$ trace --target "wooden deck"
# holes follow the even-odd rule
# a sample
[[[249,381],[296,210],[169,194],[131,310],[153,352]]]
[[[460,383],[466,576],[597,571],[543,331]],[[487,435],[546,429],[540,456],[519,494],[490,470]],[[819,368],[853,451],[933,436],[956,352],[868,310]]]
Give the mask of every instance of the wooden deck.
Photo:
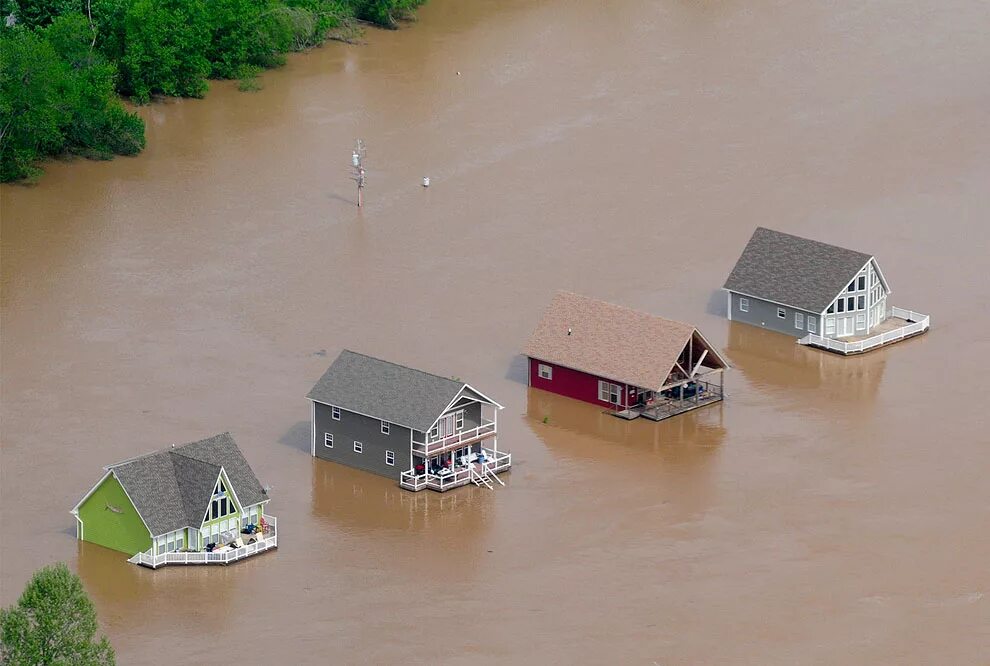
[[[854,355],[863,353],[923,334],[930,329],[930,316],[894,307],[886,320],[876,327],[868,335],[839,338],[831,338],[810,334],[798,340],[799,344],[805,345],[844,355]]]
[[[723,396],[721,392],[712,391],[699,394],[696,401],[694,397],[681,400],[670,398],[660,398],[644,406],[638,406],[623,410],[610,412],[615,416],[627,420],[631,420],[641,417],[654,421],[661,421],[693,410],[723,400]]]

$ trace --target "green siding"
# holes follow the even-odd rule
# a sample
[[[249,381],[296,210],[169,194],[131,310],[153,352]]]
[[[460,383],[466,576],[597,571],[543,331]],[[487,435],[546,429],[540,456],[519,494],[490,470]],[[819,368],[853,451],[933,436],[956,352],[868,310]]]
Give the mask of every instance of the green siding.
[[[151,535],[117,479],[111,473],[79,508],[78,513],[83,525],[83,540],[131,555],[148,550],[152,545]],[[121,514],[110,510],[108,505],[120,510]]]

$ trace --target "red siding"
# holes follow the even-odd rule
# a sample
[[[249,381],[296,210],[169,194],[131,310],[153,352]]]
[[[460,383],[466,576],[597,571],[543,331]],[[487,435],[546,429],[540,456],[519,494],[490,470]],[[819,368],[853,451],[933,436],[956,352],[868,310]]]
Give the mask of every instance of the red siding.
[[[598,381],[603,380],[618,383],[625,391],[629,389],[625,385],[611,380],[536,359],[529,358],[529,380],[532,387],[537,388],[594,404],[606,408],[613,408],[612,404],[598,399]],[[552,379],[548,380],[540,377],[538,370],[541,363],[552,367]],[[626,399],[631,402],[631,398]]]

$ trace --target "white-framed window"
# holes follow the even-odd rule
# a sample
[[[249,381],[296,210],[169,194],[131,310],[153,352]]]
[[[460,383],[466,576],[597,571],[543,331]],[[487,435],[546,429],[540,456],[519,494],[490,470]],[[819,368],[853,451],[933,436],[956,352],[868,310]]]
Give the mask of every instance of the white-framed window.
[[[394,466],[395,460],[395,456],[393,451],[385,450],[385,460],[386,464],[390,466]]]
[[[858,290],[864,290],[866,287],[866,277],[867,276],[863,275],[858,277]]]
[[[459,431],[463,430],[464,424],[464,410],[459,410],[455,415],[455,431]]]
[[[858,295],[857,309],[858,309],[862,310],[866,308],[865,300],[865,296],[864,295],[860,295],[859,297]]]
[[[848,285],[847,290],[849,292],[855,291],[856,281],[855,279]]]
[[[739,311],[744,312],[749,312],[749,302],[748,298],[744,298],[740,297],[738,303]]]
[[[538,374],[540,378],[548,380],[552,380],[552,367],[548,365],[544,364],[539,364],[538,369]]]
[[[855,308],[855,298],[851,296],[847,298],[846,309],[848,311],[853,311]]]
[[[825,325],[825,335],[834,335],[836,327],[835,326],[835,321],[834,317],[827,317]]]
[[[783,308],[777,308],[777,317],[782,319],[786,318],[786,310]]]
[[[333,448],[334,441],[334,437],[332,433],[325,433],[325,439],[324,443],[325,447],[329,448]]]
[[[866,324],[866,315],[862,313],[856,315],[856,324],[857,328],[865,328]]]
[[[809,315],[807,318],[807,330],[812,333],[817,333],[817,325],[816,318]]]
[[[599,400],[613,404],[620,404],[621,386],[604,381],[599,380],[598,384],[599,388]]]
[[[390,426],[389,422],[382,420],[381,423],[381,433],[384,434],[388,435],[390,432]]]
[[[363,453],[363,444],[360,442],[355,440],[353,443],[353,449],[355,453]]]
[[[840,298],[835,302],[836,308],[836,312],[841,313],[845,311],[845,298]]]
[[[799,312],[795,312],[794,319],[794,324],[795,328],[800,329],[804,329],[804,317],[803,313]]]
[[[331,410],[331,416],[333,420],[341,420],[341,415],[340,408],[332,405]]]

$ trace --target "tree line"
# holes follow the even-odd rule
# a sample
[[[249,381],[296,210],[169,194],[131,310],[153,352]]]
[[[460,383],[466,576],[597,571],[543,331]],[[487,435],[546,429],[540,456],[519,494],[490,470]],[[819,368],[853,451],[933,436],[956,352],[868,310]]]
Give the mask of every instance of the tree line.
[[[332,31],[362,21],[392,28],[426,0],[0,0],[0,182],[39,176],[39,159],[66,153],[97,159],[140,153],[145,144],[143,119],[125,108],[120,95],[140,105],[156,96],[203,97],[210,79],[251,79],[263,69],[283,65],[286,54],[322,44]]]

